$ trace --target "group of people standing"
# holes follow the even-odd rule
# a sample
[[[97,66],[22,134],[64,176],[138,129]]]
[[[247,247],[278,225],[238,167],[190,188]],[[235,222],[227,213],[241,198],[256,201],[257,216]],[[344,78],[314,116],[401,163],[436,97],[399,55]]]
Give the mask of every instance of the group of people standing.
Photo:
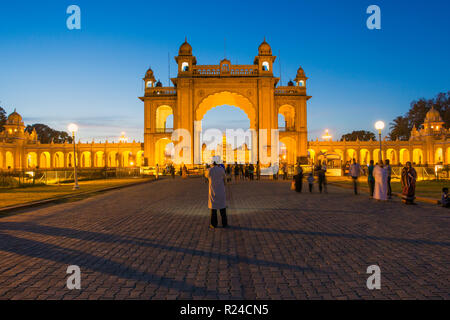
[[[374,161],[371,159],[368,169],[368,182],[370,197],[381,201],[385,201],[392,198],[392,191],[391,184],[392,170],[389,159],[379,162],[374,165]],[[417,178],[417,174],[414,168],[412,167],[411,162],[407,162],[401,173],[402,199],[405,204],[414,204],[415,194],[415,187]],[[349,173],[353,180],[354,191],[355,195],[358,194],[358,179],[362,171],[361,166],[353,158],[353,162],[350,166]]]
[[[310,194],[313,192],[313,186],[315,181],[314,177],[314,173],[317,175],[318,179],[319,192],[322,193],[323,190],[327,194],[327,190],[326,169],[327,171],[326,163],[319,161],[318,165],[314,167],[314,171],[309,173],[307,179]],[[303,169],[298,163],[295,169],[297,173],[293,177],[292,185],[291,189],[295,190],[297,192],[302,192],[303,178],[304,176]]]

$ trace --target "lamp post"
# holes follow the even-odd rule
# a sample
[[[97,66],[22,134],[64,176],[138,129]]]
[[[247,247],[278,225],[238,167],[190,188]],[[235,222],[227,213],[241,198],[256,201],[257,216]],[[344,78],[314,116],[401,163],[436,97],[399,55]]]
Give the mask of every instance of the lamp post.
[[[78,126],[77,125],[72,123],[68,127],[69,132],[73,133],[72,134],[74,151],[74,183],[73,190],[78,190],[79,188],[77,176],[77,160],[76,151],[75,134],[78,130]]]
[[[379,155],[380,163],[382,160],[382,146],[381,135],[381,131],[384,129],[385,125],[383,121],[377,121],[375,124],[375,128],[378,130],[379,134],[379,142],[380,144]]]

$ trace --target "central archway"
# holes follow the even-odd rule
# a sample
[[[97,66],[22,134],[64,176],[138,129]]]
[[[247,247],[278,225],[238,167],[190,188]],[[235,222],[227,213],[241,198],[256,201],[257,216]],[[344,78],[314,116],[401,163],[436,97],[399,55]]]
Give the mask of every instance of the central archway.
[[[256,110],[254,106],[249,99],[239,94],[228,91],[223,91],[216,93],[212,94],[206,97],[200,102],[195,111],[195,121],[201,121],[206,113],[206,112],[215,107],[226,105],[234,106],[239,108],[243,110],[247,115],[250,121],[250,129],[256,129],[256,125],[257,121],[256,116]]]

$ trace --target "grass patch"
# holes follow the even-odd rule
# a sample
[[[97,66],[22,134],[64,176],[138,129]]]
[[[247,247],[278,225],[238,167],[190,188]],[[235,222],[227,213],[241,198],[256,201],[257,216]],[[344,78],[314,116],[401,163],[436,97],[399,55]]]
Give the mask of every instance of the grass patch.
[[[140,181],[146,181],[151,180],[146,178],[125,178],[121,179],[108,179],[84,181],[79,182],[80,189],[76,190],[72,190],[73,186],[73,183],[66,183],[58,185],[27,185],[26,187],[14,188],[0,188],[0,208],[42,200],[61,197],[69,195],[74,195],[89,192],[94,192],[105,188],[130,184]]]

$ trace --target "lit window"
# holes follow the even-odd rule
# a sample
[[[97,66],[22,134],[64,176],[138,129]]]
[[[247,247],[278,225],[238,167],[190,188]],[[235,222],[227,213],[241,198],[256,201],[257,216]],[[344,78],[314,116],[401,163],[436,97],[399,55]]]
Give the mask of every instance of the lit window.
[[[183,61],[181,70],[184,71],[188,71],[189,67],[189,66],[188,62],[184,62]]]
[[[265,60],[262,64],[262,70],[265,71],[269,71],[269,63],[266,61]]]

